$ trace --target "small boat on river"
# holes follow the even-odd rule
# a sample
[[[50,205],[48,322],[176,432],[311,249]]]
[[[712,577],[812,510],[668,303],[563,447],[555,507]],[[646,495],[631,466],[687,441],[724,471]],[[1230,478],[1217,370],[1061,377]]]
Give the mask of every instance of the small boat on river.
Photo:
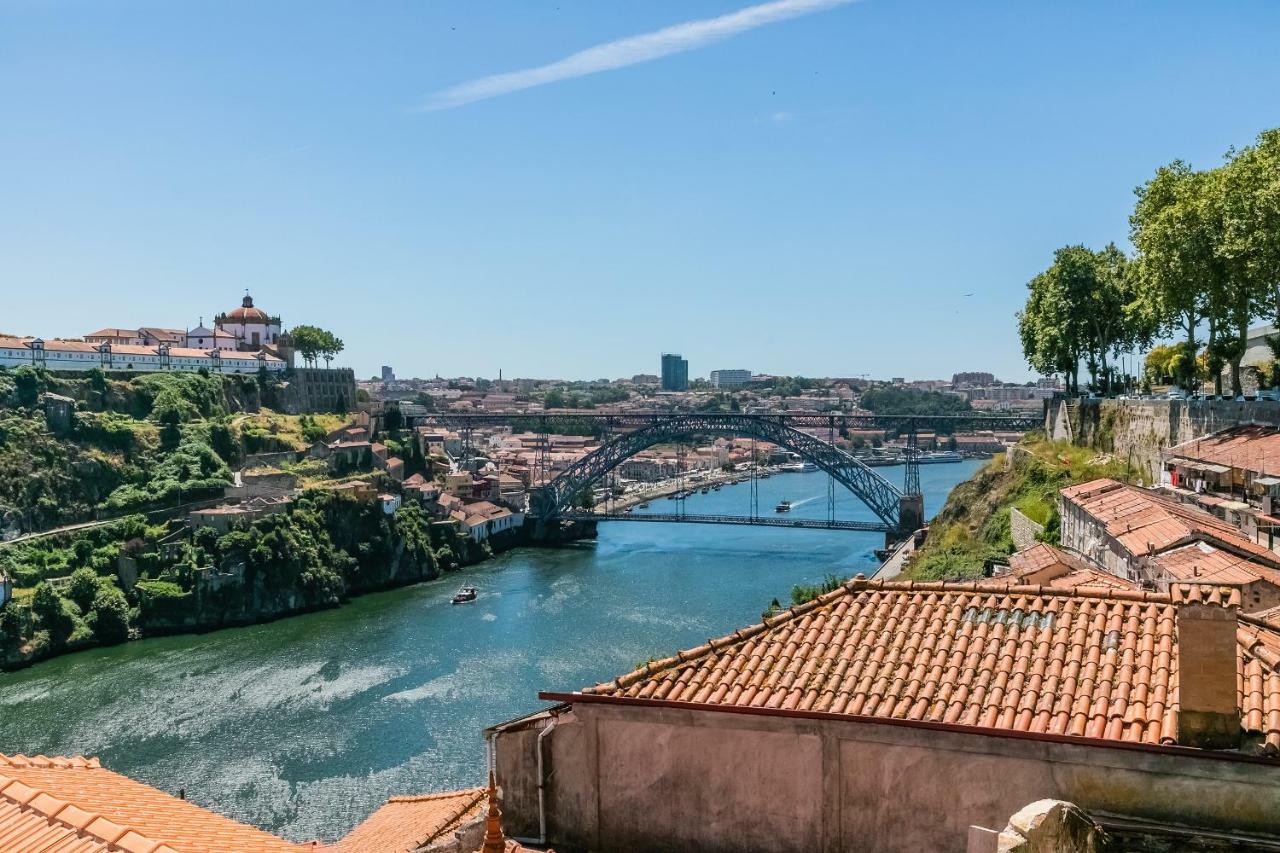
[[[470,602],[476,600],[478,593],[475,587],[469,586],[464,586],[452,597],[451,602],[453,605]]]
[[[791,502],[787,500],[781,500],[775,508],[775,512],[780,513],[785,513],[790,511],[792,507]]]

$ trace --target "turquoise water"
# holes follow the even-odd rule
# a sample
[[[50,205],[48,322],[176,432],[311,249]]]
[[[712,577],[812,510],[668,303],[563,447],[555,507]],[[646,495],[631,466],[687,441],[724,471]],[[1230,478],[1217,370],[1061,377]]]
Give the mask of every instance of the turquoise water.
[[[786,602],[792,585],[839,573],[873,572],[882,534],[701,525],[617,522],[601,524],[599,541],[557,550],[521,549],[440,581],[360,598],[340,609],[203,635],[148,640],[59,658],[21,672],[0,675],[0,753],[97,754],[107,766],[223,813],[298,840],[335,839],[392,795],[479,785],[483,772],[483,727],[536,710],[539,690],[570,691],[613,677],[652,657],[661,657],[756,621],[772,597]],[[794,502],[793,517],[826,518],[827,480],[821,473],[791,473],[760,481],[762,514],[784,498]],[[921,467],[927,513],[937,512],[949,490],[982,463],[968,462]],[[750,486],[743,484],[687,499],[687,513],[747,514]],[[873,519],[861,502],[844,493],[837,495],[838,517]],[[464,579],[481,590],[477,603],[451,607],[448,599]],[[881,468],[879,472],[899,483],[902,469]],[[671,512],[675,501],[658,500],[651,509]]]

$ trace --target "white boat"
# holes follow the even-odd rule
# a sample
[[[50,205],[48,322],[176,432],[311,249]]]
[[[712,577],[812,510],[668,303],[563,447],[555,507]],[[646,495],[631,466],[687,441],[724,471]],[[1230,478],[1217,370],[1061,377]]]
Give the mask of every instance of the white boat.
[[[781,500],[775,508],[775,512],[780,513],[790,512],[792,506],[790,501],[786,500]]]
[[[450,603],[455,604],[470,602],[476,600],[478,593],[475,587],[469,586],[463,586],[452,598]]]

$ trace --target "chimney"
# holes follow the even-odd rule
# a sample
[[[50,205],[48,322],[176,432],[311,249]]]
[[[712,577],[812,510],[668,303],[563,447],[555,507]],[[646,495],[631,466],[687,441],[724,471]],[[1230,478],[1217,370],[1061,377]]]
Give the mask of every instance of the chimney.
[[[1209,749],[1234,749],[1239,747],[1241,727],[1237,687],[1239,659],[1237,636],[1239,592],[1235,590],[1188,584],[1171,586],[1170,591],[1176,610],[1178,669],[1178,744]]]

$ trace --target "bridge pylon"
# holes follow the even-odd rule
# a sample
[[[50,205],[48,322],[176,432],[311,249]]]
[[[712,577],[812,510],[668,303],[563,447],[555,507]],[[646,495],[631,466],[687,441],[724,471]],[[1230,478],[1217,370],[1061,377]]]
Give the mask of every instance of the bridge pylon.
[[[898,534],[903,537],[909,536],[924,525],[924,502],[922,493],[904,494],[899,500],[899,521]]]

